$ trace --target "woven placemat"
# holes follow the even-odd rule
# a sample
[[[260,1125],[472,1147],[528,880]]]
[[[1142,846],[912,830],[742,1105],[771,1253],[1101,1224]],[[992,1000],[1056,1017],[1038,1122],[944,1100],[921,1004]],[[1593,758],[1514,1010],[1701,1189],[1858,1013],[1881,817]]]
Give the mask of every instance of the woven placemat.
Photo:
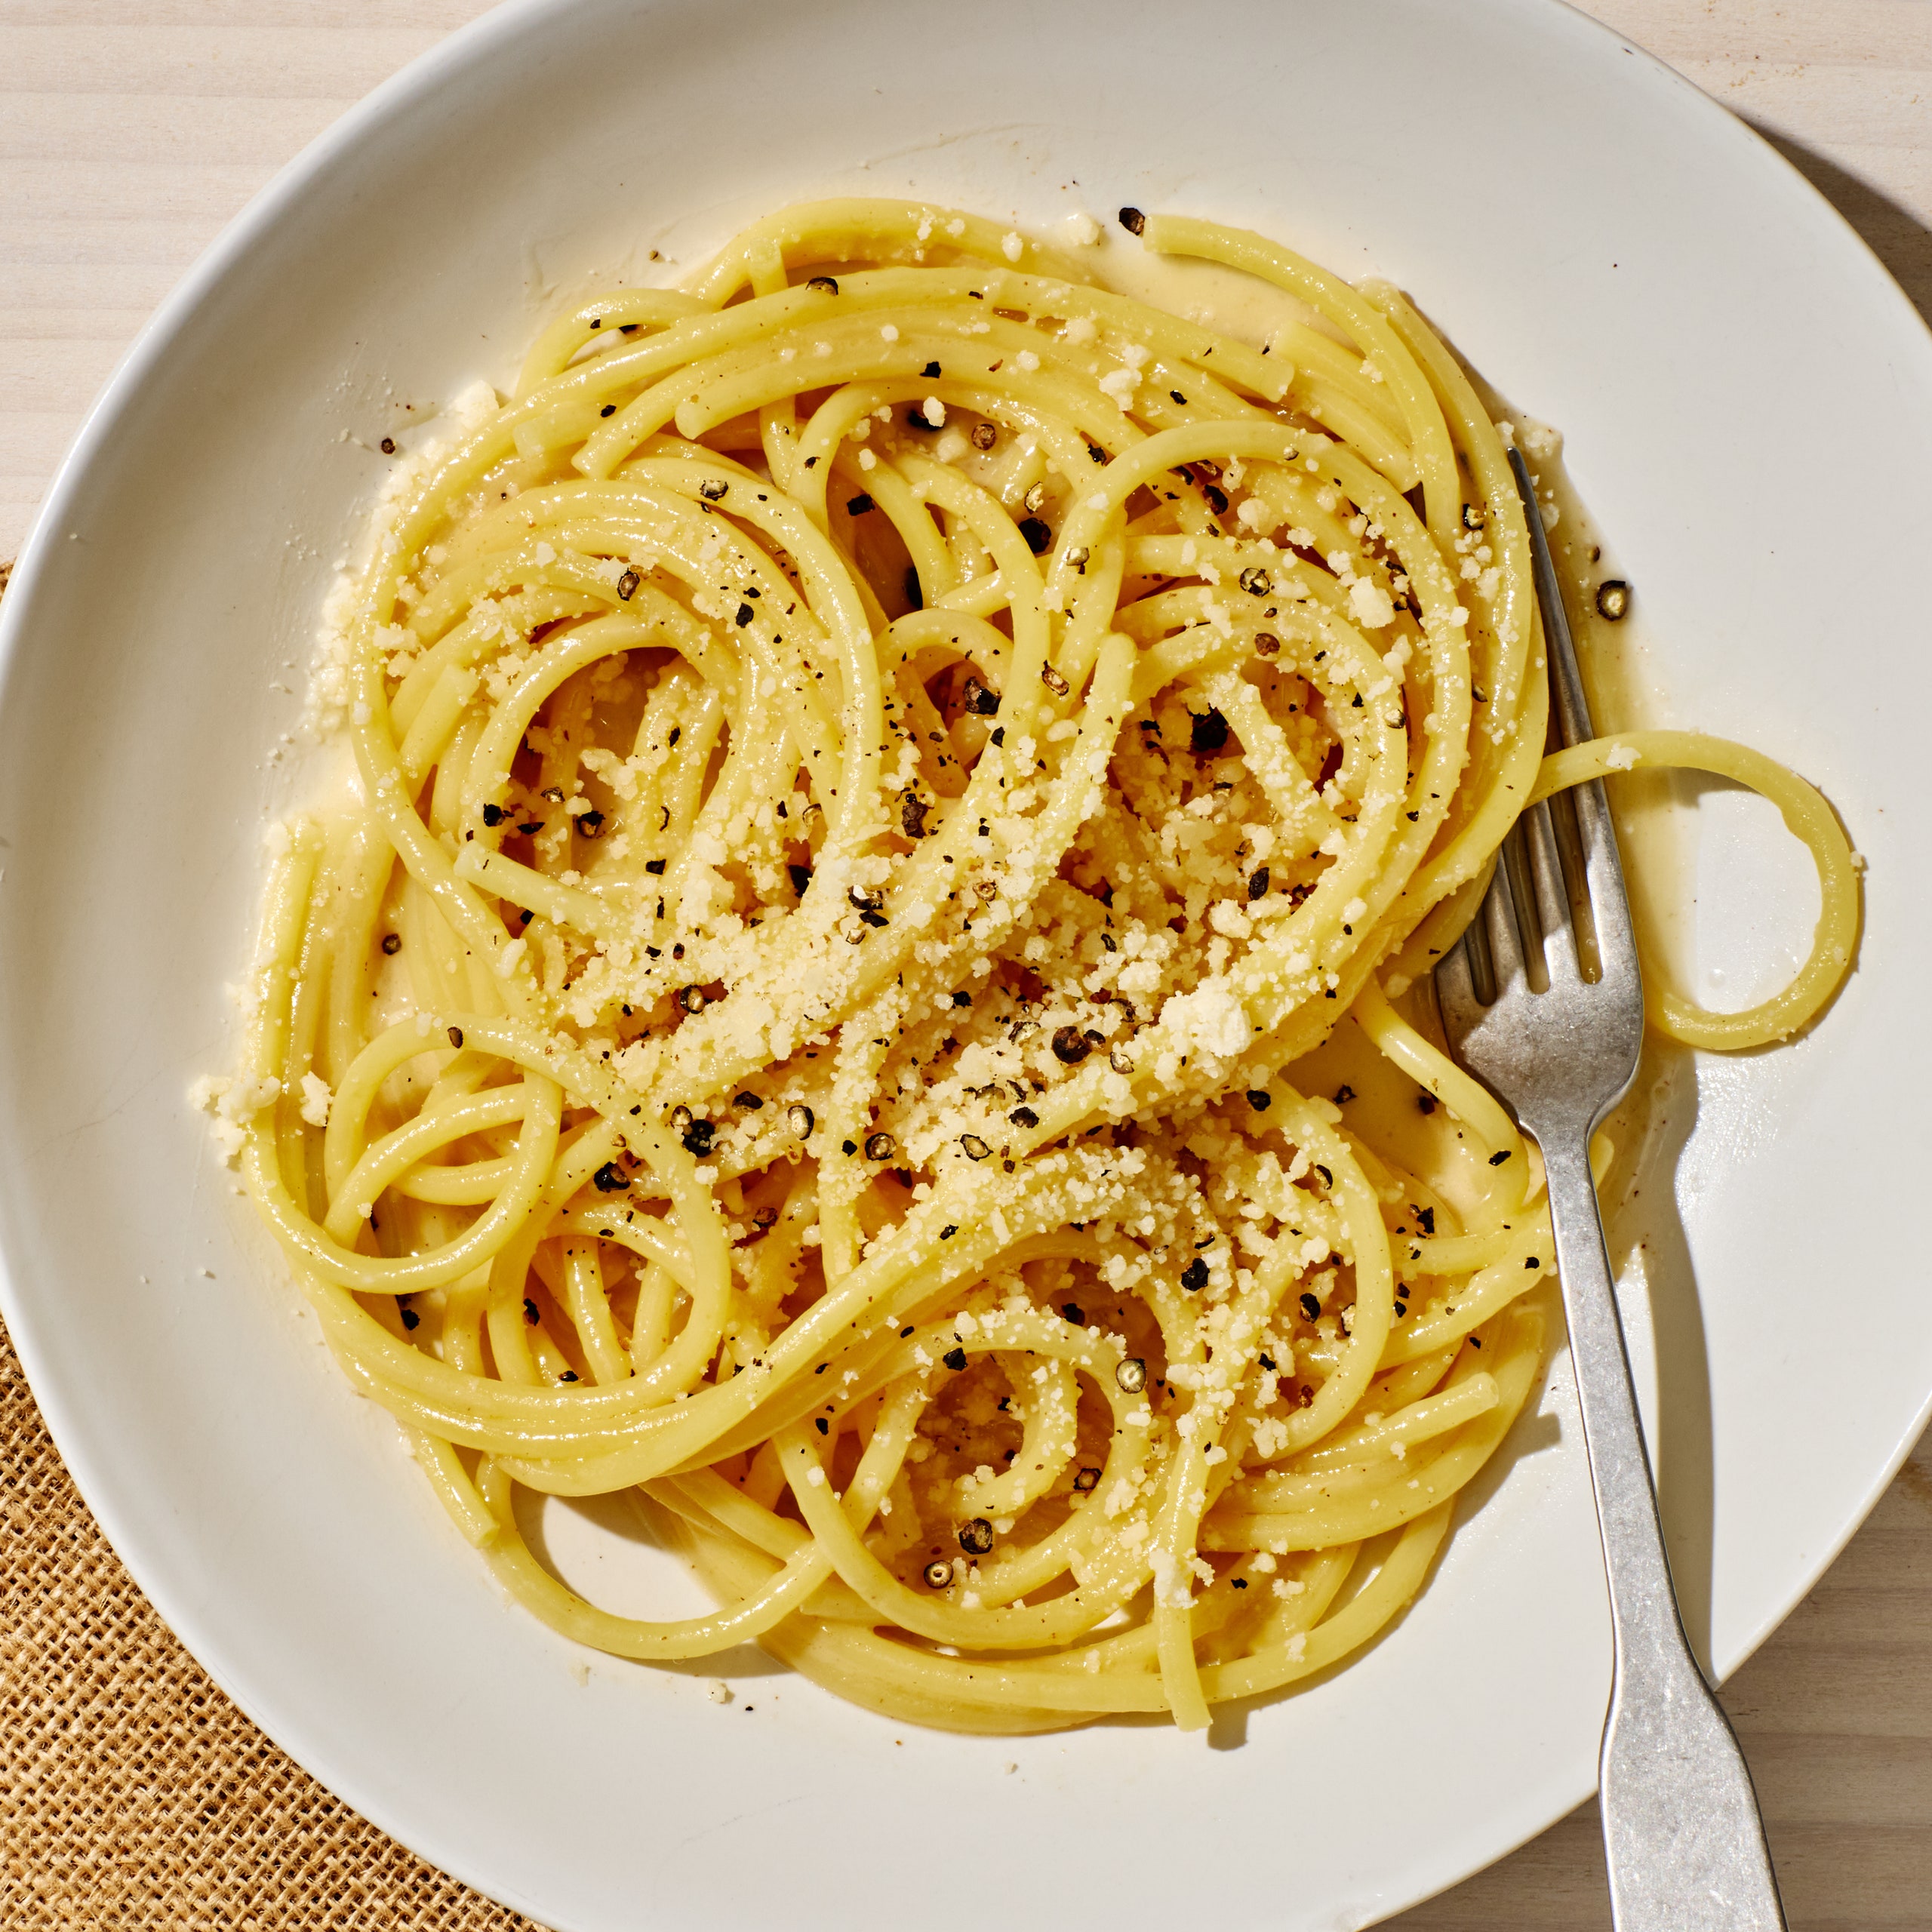
[[[94,1522],[51,1441],[5,1327],[0,1327],[0,1924],[10,1931],[112,1927],[117,1932],[542,1932],[411,1854],[328,1793],[266,1739],[208,1678],[149,1605]]]

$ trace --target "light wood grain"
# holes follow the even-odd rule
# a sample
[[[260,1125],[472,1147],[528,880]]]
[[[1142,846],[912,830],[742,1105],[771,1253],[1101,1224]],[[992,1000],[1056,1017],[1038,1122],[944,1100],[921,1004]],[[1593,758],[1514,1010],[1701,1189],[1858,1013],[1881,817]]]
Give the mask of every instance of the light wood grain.
[[[143,321],[242,204],[315,134],[401,64],[486,9],[474,0],[0,0],[0,559],[11,555],[88,405]],[[1758,1780],[1795,1932],[1932,1927],[1932,1436],[1813,1595],[1725,1691]],[[1757,126],[1840,208],[1927,315],[1932,317],[1932,0],[1598,0],[1591,10]],[[1586,1807],[1507,1860],[1396,1921],[1404,1932],[1586,1932],[1608,1924],[1594,1807]]]

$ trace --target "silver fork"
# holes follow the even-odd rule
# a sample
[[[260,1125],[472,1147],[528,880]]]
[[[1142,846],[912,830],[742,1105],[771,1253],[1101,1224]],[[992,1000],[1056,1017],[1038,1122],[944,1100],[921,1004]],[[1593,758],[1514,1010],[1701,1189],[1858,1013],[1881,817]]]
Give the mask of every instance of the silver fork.
[[[1435,983],[1447,1038],[1456,1057],[1504,1101],[1541,1150],[1612,1613],[1614,1676],[1600,1752],[1600,1801],[1614,1927],[1620,1932],[1779,1932],[1786,1925],[1752,1783],[1735,1735],[1687,1643],[1680,1618],[1624,1345],[1588,1151],[1591,1134],[1631,1085],[1641,1045],[1644,997],[1616,841],[1601,785],[1593,781],[1571,790],[1577,835],[1571,851],[1595,934],[1598,974],[1586,978],[1555,826],[1547,803],[1533,808],[1506,844],[1477,921],[1437,967]],[[1513,450],[1510,458],[1527,516],[1558,726],[1565,745],[1592,735],[1586,700],[1528,469]]]

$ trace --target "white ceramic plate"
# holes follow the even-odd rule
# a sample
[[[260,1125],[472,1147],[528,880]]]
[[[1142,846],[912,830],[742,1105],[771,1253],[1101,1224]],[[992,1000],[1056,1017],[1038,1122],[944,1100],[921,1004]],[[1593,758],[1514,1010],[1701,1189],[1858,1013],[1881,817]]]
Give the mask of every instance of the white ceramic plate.
[[[612,270],[661,277],[648,251],[689,266],[755,212],[825,190],[916,193],[1045,226],[1075,208],[1175,207],[1265,229],[1343,271],[1399,279],[1500,388],[1567,432],[1569,468],[1637,583],[1674,712],[1791,759],[1829,791],[1872,865],[1864,953],[1844,997],[1801,1046],[1700,1069],[1694,1124],[1652,1208],[1664,1487],[1692,1621],[1720,1670],[1733,1669],[1807,1589],[1876,1497],[1927,1415],[1932,1335],[1917,1216],[1932,1054],[1922,991],[1932,626],[1918,578],[1932,515],[1932,343],[1900,294],[1835,214],[1752,133],[1649,59],[1549,0],[1228,0],[1186,8],[1109,0],[825,0],[809,7],[718,0],[551,0],[512,7],[443,45],[335,128],[253,206],[167,304],[92,414],[14,580],[0,634],[0,1217],[6,1317],[68,1465],[138,1581],[224,1687],[305,1765],[384,1829],[467,1881],[559,1928],[1026,1924],[1355,1927],[1392,1912],[1500,1855],[1588,1794],[1607,1680],[1607,1620],[1574,1418],[1562,1370],[1412,1614],[1340,1678],[1221,1722],[1208,1743],[1133,1724],[1020,1743],[959,1740],[882,1724],[749,1659],[721,1708],[695,1674],[646,1672],[575,1651],[502,1602],[404,1461],[387,1420],[347,1393],[183,1097],[195,1073],[223,1066],[260,883],[259,823],[283,782],[263,754],[294,722],[317,607],[383,465],[370,448],[481,375],[506,379],[543,309]],[[1709,958],[1757,960],[1803,903],[1776,888],[1770,910],[1720,893],[1699,939]],[[632,1588],[623,1535],[562,1511],[551,1527],[567,1561]],[[1706,837],[1706,878],[1734,881],[1750,826]]]

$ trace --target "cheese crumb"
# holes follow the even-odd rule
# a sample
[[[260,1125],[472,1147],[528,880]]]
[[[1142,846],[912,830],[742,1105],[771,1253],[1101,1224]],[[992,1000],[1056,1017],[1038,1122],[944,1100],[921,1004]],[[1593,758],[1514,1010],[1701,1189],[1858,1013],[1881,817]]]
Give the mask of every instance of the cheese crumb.
[[[1387,591],[1367,580],[1359,578],[1349,586],[1349,595],[1352,613],[1358,623],[1368,629],[1382,629],[1393,623],[1395,611],[1392,601]]]
[[[224,1161],[232,1163],[245,1143],[247,1124],[256,1113],[278,1100],[282,1090],[279,1080],[270,1075],[261,1078],[204,1076],[191,1084],[188,1096],[191,1106],[212,1114],[211,1134]]]
[[[301,1084],[302,1099],[300,1111],[301,1118],[307,1124],[321,1128],[327,1126],[333,1094],[327,1082],[312,1072],[303,1074]]]
[[[1226,981],[1211,980],[1192,992],[1170,998],[1161,1011],[1160,1022],[1186,1050],[1226,1057],[1238,1054],[1247,1048],[1254,1032],[1244,1007]]]

